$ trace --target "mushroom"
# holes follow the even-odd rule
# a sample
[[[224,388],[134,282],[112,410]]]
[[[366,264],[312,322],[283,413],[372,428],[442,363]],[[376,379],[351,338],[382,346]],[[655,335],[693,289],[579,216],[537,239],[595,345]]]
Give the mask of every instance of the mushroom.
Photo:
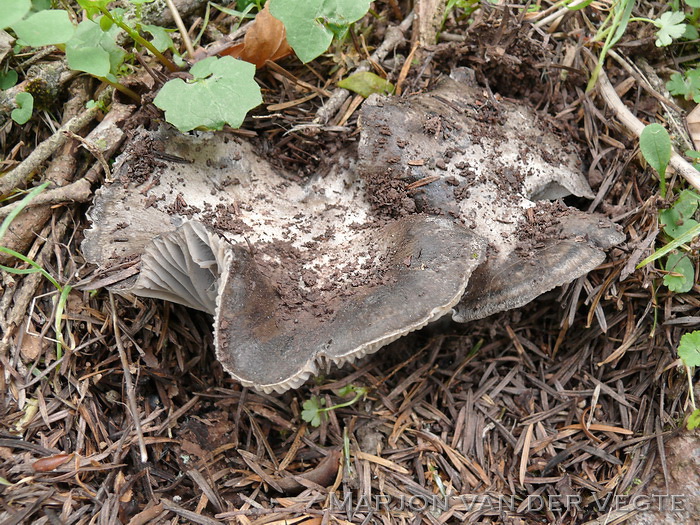
[[[482,318],[494,313],[522,306],[544,293],[586,274],[604,261],[606,250],[624,241],[625,237],[608,219],[566,206],[559,199],[571,195],[592,199],[593,194],[579,167],[580,161],[572,149],[564,145],[531,108],[505,100],[488,103],[488,94],[473,84],[446,80],[436,90],[407,99],[371,97],[362,108],[363,133],[359,147],[360,169],[368,188],[367,196],[376,207],[388,214],[405,212],[401,205],[408,197],[418,212],[451,216],[485,240],[489,247],[488,260],[477,269],[465,294],[455,309],[453,320],[463,322]],[[394,199],[385,199],[393,190]]]
[[[117,162],[114,182],[101,188],[88,215],[92,224],[82,245],[86,260],[98,265],[102,274],[115,271],[110,287],[117,292],[164,299],[213,314],[216,356],[230,374],[244,385],[268,392],[298,387],[324,363],[342,364],[375,351],[403,335],[450,313],[460,322],[524,304],[546,290],[579,277],[603,261],[605,249],[624,239],[608,220],[548,201],[569,194],[590,197],[592,192],[576,167],[578,160],[525,108],[509,102],[478,104],[478,89],[448,80],[431,93],[402,99],[371,96],[362,111],[362,136],[357,149],[338,153],[330,170],[300,185],[254,152],[250,143],[232,135],[203,133],[187,136],[165,129],[138,132]],[[117,273],[132,261],[137,271]]]

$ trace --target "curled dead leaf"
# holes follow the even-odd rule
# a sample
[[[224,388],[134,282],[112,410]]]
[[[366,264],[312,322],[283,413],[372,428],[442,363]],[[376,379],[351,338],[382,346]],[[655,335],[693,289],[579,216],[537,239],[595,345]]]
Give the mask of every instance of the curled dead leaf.
[[[75,454],[59,454],[39,459],[32,464],[32,467],[35,472],[50,472],[71,460]]]
[[[258,69],[262,68],[268,60],[275,61],[290,55],[293,51],[286,39],[286,32],[283,23],[271,15],[267,3],[263,10],[259,12],[245,36],[242,44],[236,44],[218,53],[222,56],[227,55],[255,64]]]
[[[690,136],[694,144],[696,151],[700,151],[700,105],[698,105],[687,115],[686,120]]]
[[[334,449],[324,458],[319,463],[315,468],[294,477],[288,477],[276,480],[279,486],[285,494],[294,494],[300,492],[306,488],[303,484],[298,481],[297,477],[324,487],[330,486],[336,478],[340,464],[340,451]]]

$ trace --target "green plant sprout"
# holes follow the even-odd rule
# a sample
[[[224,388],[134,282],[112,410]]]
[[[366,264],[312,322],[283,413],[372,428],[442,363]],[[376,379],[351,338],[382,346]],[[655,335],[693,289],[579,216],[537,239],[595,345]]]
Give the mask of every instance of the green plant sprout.
[[[690,430],[700,427],[700,409],[696,408],[693,390],[693,385],[692,378],[695,367],[700,366],[700,329],[692,332],[684,334],[681,338],[677,351],[680,358],[686,370],[688,380],[691,403],[693,410],[688,420],[687,427]]]
[[[142,37],[137,30],[125,22],[123,9],[106,10],[110,0],[78,0],[78,4],[85,9],[89,18],[74,26],[65,10],[47,9],[31,14],[30,10],[32,6],[30,0],[0,0],[0,29],[10,28],[16,34],[20,44],[37,48],[53,44],[66,53],[66,60],[70,69],[87,73],[112,86],[139,103],[141,96],[117,81],[117,76],[128,53],[115,43],[117,33],[121,28],[137,43],[146,48],[171,71],[177,71],[178,67],[160,52],[166,49],[176,49],[165,29],[156,26],[140,25],[137,19],[136,26],[153,35],[153,43]],[[22,99],[17,98],[18,111],[13,113],[12,117],[18,124],[25,124],[31,114],[31,106],[26,93]],[[137,6],[154,0],[129,0],[131,4]],[[15,71],[13,81],[18,79]]]
[[[646,126],[640,136],[640,149],[645,159],[659,175],[660,187],[660,191],[662,198],[666,198],[666,170],[670,161],[672,150],[670,136],[664,127],[659,124],[655,123]]]
[[[461,9],[465,12],[460,17],[461,19],[468,18],[480,7],[480,0],[447,0],[442,20],[441,29],[442,29],[451,13],[456,9]]]
[[[617,0],[612,5],[608,15],[601,25],[592,42],[604,40],[598,59],[597,63],[591,75],[586,91],[590,92],[596,84],[597,80],[606,58],[608,52],[620,39],[624,34],[631,17],[632,10],[635,4],[635,0]]]
[[[693,40],[698,38],[698,31],[695,25],[700,15],[700,0],[686,0],[685,4],[694,9],[691,14],[687,15],[676,5],[655,19],[644,17],[632,17],[632,11],[635,5],[635,0],[616,0],[611,6],[609,15],[601,25],[592,42],[604,40],[596,66],[593,71],[587,87],[588,92],[594,87],[608,52],[619,40],[625,33],[629,22],[637,21],[651,24],[657,28],[655,43],[657,47],[663,47],[672,44],[674,40],[681,39]],[[673,81],[672,86],[677,90],[683,89],[681,85],[682,77],[680,73]],[[583,4],[577,4],[574,9],[580,9],[592,2],[583,2]]]
[[[21,44],[36,47],[55,45],[65,53],[68,66],[72,70],[85,72],[112,86],[140,104],[140,96],[130,88],[120,83],[118,77],[126,71],[125,62],[131,56],[115,42],[119,30],[125,31],[135,43],[148,50],[171,72],[179,71],[177,64],[183,64],[166,29],[140,23],[141,6],[155,0],[127,0],[135,7],[136,21],[127,20],[123,9],[107,9],[113,0],[77,0],[78,5],[86,11],[87,19],[74,26],[65,10],[40,8],[38,13],[31,13],[31,0],[0,0],[0,29],[9,28],[17,34]],[[254,81],[255,69],[244,62],[227,57],[221,58],[210,57],[191,67],[192,80],[173,79],[165,84],[155,99],[155,104],[166,112],[166,120],[183,132],[195,129],[220,130],[225,125],[239,128],[248,111],[262,102],[259,86]],[[304,63],[318,56],[328,48],[334,36],[342,37],[351,25],[369,11],[370,0],[338,0],[332,4],[319,0],[300,3],[295,0],[271,0],[271,11],[284,23],[290,44]],[[262,6],[263,0],[242,0],[236,3],[237,11],[213,3],[215,8],[239,18],[239,22],[250,17],[251,11]],[[20,124],[26,123],[32,115],[33,98],[28,92],[16,97],[17,108],[12,113],[13,120]],[[353,87],[367,94],[373,90],[390,91],[390,83],[364,79],[364,83]],[[0,82],[3,86],[16,83],[18,73],[1,75]],[[167,50],[173,51],[173,61],[162,54]],[[151,35],[151,42],[143,37],[142,33]]]
[[[56,335],[57,351],[57,359],[62,358],[64,342],[62,334],[62,319],[67,299],[72,287],[68,285],[62,286],[56,279],[33,260],[22,254],[4,246],[0,245],[0,253],[4,253],[20,260],[29,265],[31,267],[24,269],[18,269],[0,265],[0,269],[6,272],[14,274],[24,274],[41,273],[60,293],[59,299],[56,308],[56,313],[54,321],[54,327]],[[51,183],[45,182],[39,186],[31,190],[5,218],[0,226],[0,241],[1,241],[15,218],[30,202]]]
[[[693,263],[687,254],[674,250],[694,237],[693,232],[698,229],[699,223],[692,218],[698,207],[700,196],[691,190],[684,190],[671,208],[659,212],[659,221],[665,234],[673,240],[688,239],[673,248],[668,249],[669,245],[657,251],[654,256],[662,252],[657,258],[669,254],[663,268],[666,272],[663,282],[669,290],[678,293],[685,293],[691,290],[694,284],[695,271]],[[666,198],[666,170],[670,161],[672,149],[670,137],[664,127],[655,123],[645,127],[640,136],[640,149],[645,159],[658,172],[660,184],[660,193],[662,198]],[[655,259],[650,257],[641,262],[639,267]],[[689,231],[692,236],[688,238]]]
[[[147,49],[162,63],[172,72],[179,71],[179,68],[159,51],[152,43],[142,37],[136,30],[125,23],[123,16],[123,10],[116,10],[108,11],[107,6],[113,0],[77,0],[78,4],[85,10],[89,18],[92,18],[99,14],[103,15],[100,25],[105,32],[109,30],[114,23],[129,35],[134,41]],[[140,5],[144,3],[148,3],[155,0],[128,0],[135,5]]]
[[[349,385],[342,388],[337,392],[339,396],[344,397],[352,393],[355,394],[353,398],[346,402],[334,405],[329,407],[325,407],[325,399],[321,398],[317,396],[313,396],[305,401],[302,406],[303,410],[301,415],[302,419],[310,424],[314,427],[318,427],[327,416],[328,412],[353,405],[361,398],[365,397],[370,390],[366,387],[358,387],[353,385]]]
[[[630,18],[630,21],[637,21],[649,23],[657,27],[656,39],[655,43],[657,47],[662,47],[670,45],[674,39],[680,39],[686,32],[685,13],[677,11],[666,11],[660,15],[658,19],[655,20],[643,17],[638,17]]]

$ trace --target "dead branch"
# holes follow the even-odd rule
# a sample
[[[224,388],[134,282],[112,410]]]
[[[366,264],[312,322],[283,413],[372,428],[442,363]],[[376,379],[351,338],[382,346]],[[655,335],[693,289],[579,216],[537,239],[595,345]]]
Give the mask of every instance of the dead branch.
[[[639,137],[645,127],[644,123],[635,116],[625,105],[617,94],[604,71],[601,71],[598,80],[598,88],[601,95],[610,109],[614,112],[617,118],[623,126],[637,137]],[[673,148],[670,164],[687,182],[700,191],[700,173],[687,161],[682,157]]]

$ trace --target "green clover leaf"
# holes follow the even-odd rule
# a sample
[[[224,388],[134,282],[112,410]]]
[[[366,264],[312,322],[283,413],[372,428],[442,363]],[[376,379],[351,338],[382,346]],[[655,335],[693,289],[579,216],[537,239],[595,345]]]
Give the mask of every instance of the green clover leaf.
[[[666,11],[657,20],[652,21],[659,29],[657,32],[657,38],[655,43],[657,47],[661,47],[670,45],[673,39],[678,39],[685,33],[686,25],[684,22],[685,18],[685,14],[681,12]]]
[[[325,404],[325,400],[315,396],[314,396],[304,402],[302,406],[303,408],[301,416],[303,420],[315,427],[321,426],[322,416],[324,412],[323,407]]]

